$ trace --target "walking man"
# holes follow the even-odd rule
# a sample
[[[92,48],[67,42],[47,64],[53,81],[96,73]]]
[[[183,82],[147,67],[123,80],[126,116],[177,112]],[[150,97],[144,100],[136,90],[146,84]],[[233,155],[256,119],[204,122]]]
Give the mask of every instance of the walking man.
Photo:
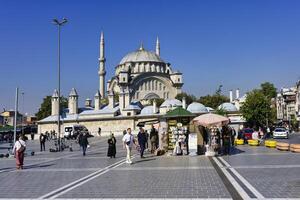
[[[158,133],[156,129],[155,129],[153,125],[152,125],[150,133],[151,150],[151,153],[154,153],[158,146]]]
[[[45,146],[46,138],[46,134],[45,136],[42,132],[40,135],[40,139],[39,137],[40,141],[40,151],[44,151],[43,150],[45,151]]]
[[[87,132],[82,133],[84,134],[80,133],[79,138],[80,146],[82,147],[83,155],[84,157],[86,154],[86,150],[89,143],[88,141],[88,137]]]
[[[126,163],[131,164],[132,164],[131,155],[132,148],[134,144],[134,137],[131,132],[131,128],[129,128],[128,127],[127,132],[123,137],[122,142],[123,140],[123,148],[126,148],[127,153],[126,162]]]
[[[142,155],[144,155],[144,151],[146,147],[147,137],[145,132],[143,128],[140,128],[140,130],[137,136],[138,137],[138,141],[140,148],[140,157],[142,158],[146,158]]]

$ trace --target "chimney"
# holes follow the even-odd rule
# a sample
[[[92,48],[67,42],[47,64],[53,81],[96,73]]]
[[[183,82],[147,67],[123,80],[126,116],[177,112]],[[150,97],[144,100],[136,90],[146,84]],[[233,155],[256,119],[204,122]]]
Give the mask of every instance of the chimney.
[[[88,107],[92,107],[92,100],[89,98],[88,97],[85,101],[85,107],[87,108]]]
[[[236,99],[240,98],[239,97],[239,87],[236,91]]]
[[[101,106],[101,95],[99,90],[98,89],[94,97],[94,104],[95,108],[93,109],[97,110],[100,110]]]
[[[230,99],[230,103],[234,102],[233,101],[233,92],[234,91],[230,90],[229,95]]]
[[[185,109],[186,109],[186,97],[183,97],[182,100],[182,108]]]
[[[153,114],[159,113],[158,112],[158,110],[156,101],[154,98],[153,103]]]

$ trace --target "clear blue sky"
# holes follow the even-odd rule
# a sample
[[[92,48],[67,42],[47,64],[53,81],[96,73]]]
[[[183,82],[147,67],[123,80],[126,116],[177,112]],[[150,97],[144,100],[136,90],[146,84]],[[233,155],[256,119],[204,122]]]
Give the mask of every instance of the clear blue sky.
[[[14,104],[15,87],[19,86],[24,93],[24,107],[22,97],[20,101],[21,110],[31,114],[37,111],[44,96],[50,95],[57,86],[57,28],[51,24],[51,20],[56,17],[67,17],[69,21],[62,31],[62,92],[65,97],[73,86],[78,90],[80,97],[80,105],[88,97],[92,98],[98,88],[98,70],[99,38],[102,29],[105,34],[107,79],[111,77],[115,66],[126,53],[137,49],[142,40],[146,49],[154,50],[156,36],[160,37],[162,58],[172,64],[173,68],[177,69],[184,73],[184,90],[197,96],[213,93],[220,84],[224,85],[223,92],[227,95],[230,89],[240,88],[242,94],[258,86],[261,82],[269,81],[279,88],[283,86],[292,86],[300,76],[300,1],[294,0],[258,0],[240,1],[223,0],[215,1],[211,0],[203,1],[198,0],[180,1],[171,0],[157,1],[120,1],[73,1],[69,0],[49,1],[4,1],[0,2],[0,67],[1,71],[0,98],[0,108],[12,109]]]

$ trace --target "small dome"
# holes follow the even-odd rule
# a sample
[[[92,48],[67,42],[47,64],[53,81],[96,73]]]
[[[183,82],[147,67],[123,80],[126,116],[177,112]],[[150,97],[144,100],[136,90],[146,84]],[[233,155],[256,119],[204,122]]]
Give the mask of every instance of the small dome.
[[[160,107],[162,108],[163,107],[177,107],[182,106],[182,102],[180,100],[174,99],[168,99],[166,100],[162,103]]]
[[[202,104],[197,102],[194,102],[190,104],[187,108],[187,110],[193,113],[207,113],[208,111],[206,107]]]
[[[152,105],[150,106],[145,106],[141,111],[141,115],[150,115],[154,114],[153,111],[153,106]]]
[[[155,52],[152,52],[144,50],[145,49],[141,47],[139,50],[129,53],[121,59],[120,63],[119,63],[120,65],[129,62],[161,62],[159,63],[164,62]]]
[[[221,104],[218,108],[218,109],[222,109],[228,112],[234,112],[238,111],[238,110],[235,105],[234,105],[231,103],[225,103]]]

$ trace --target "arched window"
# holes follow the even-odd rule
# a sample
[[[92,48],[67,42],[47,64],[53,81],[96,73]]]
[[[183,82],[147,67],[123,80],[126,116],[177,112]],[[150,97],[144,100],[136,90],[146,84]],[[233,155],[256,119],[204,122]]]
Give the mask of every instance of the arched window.
[[[161,92],[162,88],[162,83],[159,83],[159,89]]]
[[[155,79],[155,89],[157,92],[158,87],[158,83]]]
[[[154,83],[155,85],[154,80],[150,81],[152,82],[152,86],[151,90],[154,90],[155,88]]]

